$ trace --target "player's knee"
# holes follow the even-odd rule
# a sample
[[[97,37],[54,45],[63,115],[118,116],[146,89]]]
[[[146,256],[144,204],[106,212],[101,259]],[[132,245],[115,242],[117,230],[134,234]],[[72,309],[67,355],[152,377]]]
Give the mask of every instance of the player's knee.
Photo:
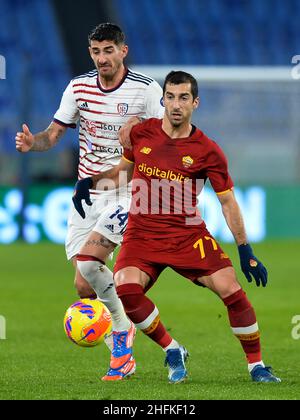
[[[116,287],[127,284],[132,283],[141,285],[144,290],[147,286],[150,280],[150,278],[147,274],[142,272],[142,271],[135,267],[127,267],[117,271],[114,275],[114,282]]]
[[[229,285],[228,287],[225,287],[220,290],[217,292],[220,298],[222,299],[226,299],[226,298],[235,294],[240,290],[242,290],[240,286],[233,286]]]
[[[229,296],[231,296],[235,294],[241,290],[243,290],[242,289],[238,282],[232,281],[234,282],[229,283],[222,289],[220,297],[223,299]]]
[[[234,292],[223,299],[223,301],[225,305],[229,310],[233,310],[237,312],[245,311],[252,307],[252,306],[246,295],[246,294],[242,288],[238,289],[240,290]]]
[[[135,311],[142,305],[144,297],[144,291],[143,287],[139,284],[133,283],[129,283],[125,284],[122,284],[116,287],[116,290],[119,297],[122,302],[124,308],[126,313],[128,314]]]
[[[220,297],[222,299],[226,298],[234,294],[240,290],[241,290],[241,286],[238,282],[236,275],[233,269],[234,268],[229,267],[225,269],[221,272],[220,270],[218,277],[215,277],[213,281],[213,288]]]
[[[114,274],[114,282],[116,287],[127,284],[131,283],[130,277],[129,279],[125,270],[122,269],[118,271]]]

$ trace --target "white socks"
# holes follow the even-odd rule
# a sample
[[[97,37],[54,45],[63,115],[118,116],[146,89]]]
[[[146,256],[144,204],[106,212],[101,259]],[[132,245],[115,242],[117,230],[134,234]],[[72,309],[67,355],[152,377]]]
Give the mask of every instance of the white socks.
[[[259,365],[262,365],[260,366],[265,367],[264,363],[262,362],[264,361],[261,361],[259,362],[248,364],[248,370],[250,374],[251,372],[254,368],[255,367]]]
[[[173,338],[171,342],[167,347],[163,348],[164,352],[166,352],[171,349],[179,349],[180,347],[179,343],[175,340]]]
[[[117,295],[113,280],[112,272],[104,265],[99,261],[92,260],[84,261],[77,261],[77,267],[83,277],[91,286],[95,291],[100,301],[104,303],[110,311],[112,318],[112,326],[114,331],[124,331],[130,328],[131,324],[127,317],[122,304]]]

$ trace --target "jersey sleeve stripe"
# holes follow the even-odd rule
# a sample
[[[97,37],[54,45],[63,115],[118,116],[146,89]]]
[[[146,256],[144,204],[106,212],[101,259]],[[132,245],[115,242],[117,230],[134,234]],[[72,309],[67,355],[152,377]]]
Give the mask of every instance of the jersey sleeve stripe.
[[[151,85],[149,84],[151,83],[142,80],[133,78],[134,77],[127,76],[127,79],[137,82],[145,84],[147,86]]]
[[[134,162],[128,159],[123,155],[122,154],[122,159],[123,159],[128,162],[130,163],[134,163]]]
[[[88,74],[84,76],[79,76],[74,78],[73,80],[76,80],[88,78],[90,79],[95,78],[96,74],[94,74],[88,75]]]
[[[98,71],[96,70],[89,72],[82,75],[77,76],[74,78],[72,79],[75,80],[82,78],[86,78],[86,77],[90,78],[95,77],[98,73]]]
[[[92,85],[84,83],[77,83],[73,84],[73,87],[79,87],[79,86],[91,88],[96,89],[98,89],[98,86],[96,85]]]
[[[54,122],[61,126],[68,128],[76,129],[77,125],[73,123],[74,124],[68,124],[61,121],[55,118],[54,117],[53,122]]]
[[[109,112],[100,112],[92,110],[88,110],[86,109],[81,111],[83,111],[83,112],[96,114],[99,115],[113,116],[117,116],[121,115],[119,113]],[[144,115],[144,113],[142,112],[135,112],[131,113],[128,113],[125,115],[130,116],[135,116]]]
[[[81,101],[84,102],[95,104],[104,105],[109,105],[105,102],[101,102],[88,99],[81,98],[77,98],[76,101],[77,102]]]
[[[99,115],[104,114],[104,112],[95,111],[93,110],[86,109],[81,111],[83,111],[83,112],[96,114]],[[112,115],[119,115],[117,114],[113,114],[112,112]],[[108,115],[110,114],[109,112]]]
[[[81,159],[84,160],[85,160],[93,164],[93,165],[102,166],[103,166],[103,163],[101,162],[97,162],[93,161],[86,156],[85,156]],[[80,163],[85,167],[85,163],[83,162]],[[88,169],[90,168],[85,168]]]
[[[80,146],[79,151],[80,149],[81,156],[79,157],[83,158],[84,156],[85,155],[89,153],[90,153],[89,149],[85,148],[84,146]],[[84,153],[81,153],[82,152]]]
[[[220,192],[216,192],[217,195],[222,195],[227,193],[233,190],[232,189],[231,187],[230,189],[228,189],[224,191]]]
[[[79,170],[84,173],[88,175],[94,175],[99,173],[99,171],[95,171],[91,169],[86,167],[83,163],[80,163],[79,166]],[[86,172],[87,171],[89,172]]]
[[[130,75],[143,80],[150,82],[150,83],[154,81],[152,78],[148,77],[138,73],[135,73],[131,71],[129,71],[129,73]]]
[[[85,133],[87,133],[86,129],[81,126],[83,125],[80,125],[80,135],[84,136],[85,139],[88,145],[88,142],[90,142],[86,136]],[[109,137],[107,137],[95,135],[93,137],[98,139],[111,140],[111,138]]]
[[[79,93],[83,93],[88,94],[94,96],[106,96],[102,93],[98,92],[90,92],[86,90],[82,90],[78,89],[80,90],[74,90],[74,94]]]

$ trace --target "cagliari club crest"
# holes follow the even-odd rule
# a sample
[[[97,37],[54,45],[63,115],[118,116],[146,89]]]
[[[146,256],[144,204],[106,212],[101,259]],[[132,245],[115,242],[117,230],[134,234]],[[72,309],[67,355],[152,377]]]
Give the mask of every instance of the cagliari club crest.
[[[128,110],[128,104],[126,103],[119,103],[117,106],[118,113],[122,116],[125,116],[127,114]]]
[[[97,134],[97,127],[95,122],[93,121],[85,120],[86,131],[92,136],[96,136]]]
[[[183,166],[186,168],[189,168],[194,162],[195,161],[191,158],[193,157],[188,156],[184,156],[182,159]]]

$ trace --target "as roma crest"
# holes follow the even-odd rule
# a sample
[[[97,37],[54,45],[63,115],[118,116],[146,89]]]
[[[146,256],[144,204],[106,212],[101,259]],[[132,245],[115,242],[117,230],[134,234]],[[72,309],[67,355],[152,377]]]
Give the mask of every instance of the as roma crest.
[[[125,116],[127,114],[128,110],[128,104],[126,103],[119,103],[117,106],[118,113],[122,116]]]
[[[183,166],[186,168],[188,168],[193,165],[194,161],[191,156],[184,156],[182,159]]]

